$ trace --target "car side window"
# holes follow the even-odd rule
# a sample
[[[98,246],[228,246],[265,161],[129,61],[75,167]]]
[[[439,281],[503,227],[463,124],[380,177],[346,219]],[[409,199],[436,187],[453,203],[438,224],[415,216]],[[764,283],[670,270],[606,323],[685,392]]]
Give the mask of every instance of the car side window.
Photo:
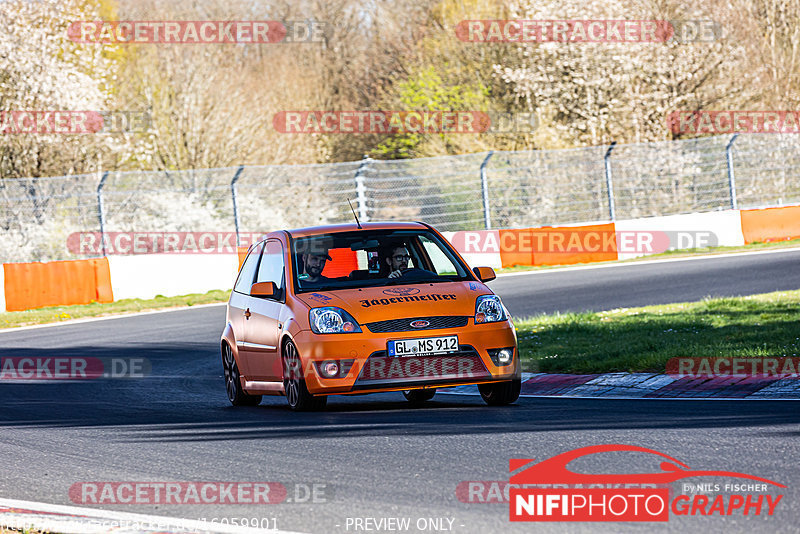
[[[281,301],[285,284],[285,275],[283,247],[279,241],[272,240],[267,242],[261,260],[256,278],[256,282],[274,282],[278,289],[278,294],[277,299]]]
[[[243,264],[238,278],[234,286],[234,291],[249,295],[251,286],[253,282],[256,270],[258,266],[258,262],[263,246],[262,244],[257,244],[248,254]]]
[[[438,275],[453,275],[457,274],[453,263],[445,254],[439,245],[424,236],[420,236],[420,240],[423,245],[424,249],[431,261],[435,270]]]

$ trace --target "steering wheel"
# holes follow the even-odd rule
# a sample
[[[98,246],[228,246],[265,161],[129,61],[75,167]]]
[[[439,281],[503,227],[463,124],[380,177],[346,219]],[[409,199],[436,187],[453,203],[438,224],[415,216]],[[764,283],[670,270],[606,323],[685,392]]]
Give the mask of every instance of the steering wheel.
[[[435,273],[427,270],[411,267],[413,268],[406,268],[401,270],[401,278],[416,279],[435,277],[439,276]]]

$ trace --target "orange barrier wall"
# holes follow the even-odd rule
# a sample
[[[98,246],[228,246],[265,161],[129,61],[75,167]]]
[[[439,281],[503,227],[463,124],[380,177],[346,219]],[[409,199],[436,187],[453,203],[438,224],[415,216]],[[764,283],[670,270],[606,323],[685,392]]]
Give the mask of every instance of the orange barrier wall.
[[[518,265],[559,265],[617,260],[618,256],[614,223],[565,227],[547,227],[510,230],[499,230],[501,263],[503,268]]]
[[[776,241],[800,238],[800,206],[746,210],[741,210],[741,220],[742,232],[746,243]]]
[[[533,265],[533,253],[532,248],[522,248],[516,245],[521,242],[524,233],[529,232],[534,229],[509,229],[511,230],[499,229],[499,240],[501,264],[503,268],[510,267],[517,265]]]
[[[19,311],[50,306],[85,304],[92,302],[113,302],[113,295],[111,287],[109,263],[107,258],[95,259],[25,263],[11,263],[3,265],[6,307],[7,311]]]

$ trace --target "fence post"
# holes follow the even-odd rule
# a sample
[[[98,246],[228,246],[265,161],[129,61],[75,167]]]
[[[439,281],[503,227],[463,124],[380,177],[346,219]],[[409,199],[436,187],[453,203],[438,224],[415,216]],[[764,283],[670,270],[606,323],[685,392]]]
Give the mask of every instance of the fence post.
[[[105,171],[102,175],[101,179],[96,190],[97,194],[97,205],[102,252],[102,256],[106,257],[106,244],[104,232],[105,230],[105,219],[102,190],[110,171]]]
[[[616,141],[612,141],[604,156],[605,176],[607,188],[608,202],[610,220],[615,221],[615,205],[613,189],[613,184],[610,160],[610,156],[616,144]]]
[[[233,206],[233,211],[235,226],[237,248],[240,246],[240,221],[239,217],[237,195],[236,184],[244,168],[244,165],[240,165],[235,174],[230,184]]]
[[[481,187],[482,193],[484,217],[485,229],[487,230],[491,229],[490,206],[489,202],[488,179],[487,181],[486,167],[490,159],[493,155],[494,151],[490,151],[482,163],[480,167]]]
[[[739,134],[735,132],[727,144],[726,149],[727,170],[728,174],[730,199],[731,209],[737,209],[738,202],[737,201],[735,178],[732,154],[732,147]]]
[[[364,169],[371,160],[367,155],[365,155],[356,171],[355,178],[355,182],[359,217],[359,221],[368,222],[369,218],[367,213],[366,196],[363,173]]]

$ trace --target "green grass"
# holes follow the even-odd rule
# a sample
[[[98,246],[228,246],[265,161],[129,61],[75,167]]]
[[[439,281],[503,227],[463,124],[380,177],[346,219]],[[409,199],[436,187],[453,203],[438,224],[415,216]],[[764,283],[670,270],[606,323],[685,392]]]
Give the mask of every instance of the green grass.
[[[79,318],[93,317],[122,314],[134,312],[188,306],[227,301],[231,291],[215,290],[202,294],[194,294],[172,297],[157,296],[152,299],[125,299],[111,303],[93,303],[85,305],[63,306],[50,307],[16,312],[0,312],[0,328],[8,328],[29,325],[59,322]]]
[[[800,247],[800,239],[794,239],[792,240],[773,241],[765,243],[757,242],[746,245],[738,246],[722,246],[688,249],[673,250],[651,255],[623,260],[617,260],[605,262],[595,262],[590,264],[607,263],[639,262],[655,259],[686,257],[701,255],[722,254],[737,252],[741,252],[772,248],[785,248]],[[501,273],[517,272],[565,267],[569,267],[571,265],[544,265],[542,266],[519,266],[497,269],[496,272]],[[589,265],[588,263],[572,264],[573,265]]]
[[[554,373],[664,372],[667,361],[674,357],[751,357],[755,356],[796,357],[800,354],[800,289],[745,297],[708,299],[698,302],[613,310],[605,312],[544,315],[515,321],[518,333],[520,355],[526,371]]]

